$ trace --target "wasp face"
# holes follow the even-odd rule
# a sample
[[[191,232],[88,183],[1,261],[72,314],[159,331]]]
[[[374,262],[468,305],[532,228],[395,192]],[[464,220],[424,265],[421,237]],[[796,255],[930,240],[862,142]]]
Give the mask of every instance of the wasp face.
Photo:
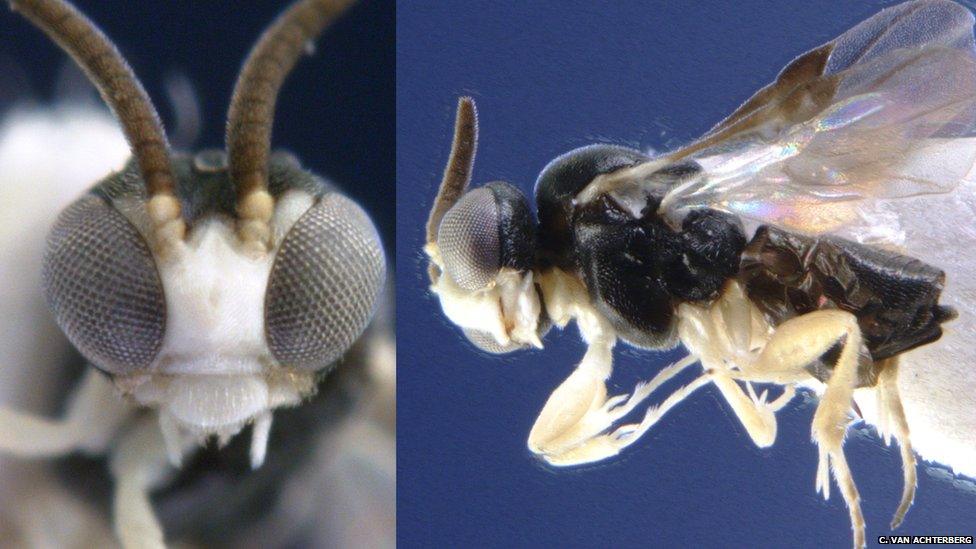
[[[251,463],[261,464],[273,408],[297,404],[314,390],[315,382],[360,336],[373,313],[384,274],[384,259],[375,229],[362,208],[301,167],[288,155],[271,155],[271,132],[277,95],[288,73],[315,38],[349,3],[299,0],[286,9],[252,49],[236,82],[227,118],[226,149],[190,156],[174,153],[148,95],[115,47],[86,17],[64,0],[11,1],[13,6],[77,59],[117,116],[132,149],[133,159],[123,171],[109,176],[62,213],[49,237],[44,263],[45,290],[59,325],[76,347],[140,405],[159,409],[162,430],[172,462],[179,462],[187,434],[199,442],[211,433],[226,440],[250,421],[256,422]]]
[[[181,203],[189,221],[186,239],[161,258],[148,243],[149,221],[143,198],[144,186],[134,165],[104,181],[62,213],[49,238],[44,267],[47,294],[60,327],[93,365],[115,377],[117,383],[145,404],[158,405],[182,427],[200,433],[234,432],[257,414],[282,404],[295,403],[313,389],[316,376],[330,368],[361,334],[372,315],[384,274],[384,260],[376,230],[361,208],[283,154],[274,156],[270,165],[269,188],[277,203],[271,221],[270,253],[253,255],[243,247],[233,228],[233,196],[222,152],[205,152],[195,157],[177,157],[174,163]]]

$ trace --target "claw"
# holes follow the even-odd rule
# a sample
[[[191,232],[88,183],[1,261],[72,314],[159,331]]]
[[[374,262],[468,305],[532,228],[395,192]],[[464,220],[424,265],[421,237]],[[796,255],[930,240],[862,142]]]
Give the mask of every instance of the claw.
[[[830,494],[829,463],[829,458],[826,450],[821,448],[819,452],[818,468],[817,471],[815,485],[816,493],[821,494],[825,500],[829,500]]]
[[[626,393],[621,395],[611,397],[603,404],[602,410],[607,413],[611,413],[623,402],[627,401],[630,397]]]

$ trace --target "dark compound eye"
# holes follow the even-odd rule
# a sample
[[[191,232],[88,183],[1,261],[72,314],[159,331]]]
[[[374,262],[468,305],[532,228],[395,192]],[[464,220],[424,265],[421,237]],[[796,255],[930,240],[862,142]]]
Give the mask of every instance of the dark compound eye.
[[[79,351],[97,367],[114,374],[124,374],[148,367],[154,360],[162,344],[166,321],[165,298],[155,262],[143,237],[127,219],[104,200],[93,195],[87,195],[72,204],[60,215],[48,237],[43,266],[43,280],[48,301],[59,326]]]
[[[500,269],[508,267],[522,272],[530,268],[534,261],[535,237],[535,227],[527,201],[518,189],[506,182],[494,182],[468,192],[444,215],[439,227],[437,240],[447,273],[462,288],[472,291],[483,288],[494,280]]]
[[[265,326],[270,351],[282,365],[309,370],[321,370],[333,363],[358,339],[372,316],[385,275],[385,261],[378,236],[368,216],[356,203],[338,193],[329,193],[302,215],[285,237],[275,259],[269,281],[265,304]]]

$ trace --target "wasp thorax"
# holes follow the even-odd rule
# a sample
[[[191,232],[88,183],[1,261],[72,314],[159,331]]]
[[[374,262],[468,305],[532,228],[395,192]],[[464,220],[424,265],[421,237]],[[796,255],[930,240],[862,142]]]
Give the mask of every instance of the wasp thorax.
[[[580,272],[593,302],[625,340],[640,347],[667,348],[676,344],[675,309],[678,303],[707,301],[715,298],[725,281],[737,273],[740,254],[746,242],[741,224],[736,217],[716,210],[701,209],[688,212],[678,227],[657,212],[668,187],[689,174],[687,166],[679,165],[659,170],[647,176],[622,184],[590,201],[575,207],[572,220],[575,268]]]
[[[597,177],[647,161],[648,157],[639,151],[615,145],[595,144],[572,150],[554,159],[542,170],[535,184],[535,195],[538,209],[540,229],[539,241],[542,254],[550,261],[562,267],[569,267],[567,262],[572,256],[572,234],[571,223],[574,207],[574,197]]]

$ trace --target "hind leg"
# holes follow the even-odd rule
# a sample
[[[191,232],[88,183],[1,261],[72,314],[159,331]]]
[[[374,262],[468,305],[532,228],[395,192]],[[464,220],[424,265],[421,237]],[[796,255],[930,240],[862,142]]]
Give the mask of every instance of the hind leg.
[[[755,361],[745,365],[742,371],[728,374],[737,379],[784,384],[795,383],[811,377],[805,368],[839,343],[843,346],[841,352],[814,416],[811,435],[819,449],[819,461],[816,482],[816,490],[829,499],[831,469],[850,512],[855,548],[864,546],[864,521],[858,492],[843,452],[843,446],[854,389],[857,382],[857,368],[861,343],[861,334],[855,317],[849,313],[837,310],[821,310],[794,318],[780,325]]]
[[[878,382],[876,389],[880,432],[886,443],[890,443],[890,439],[893,435],[899,446],[902,460],[903,476],[904,480],[902,498],[890,524],[891,529],[896,529],[902,522],[914,499],[917,481],[916,460],[910,440],[910,434],[908,425],[897,387],[898,369],[898,358],[888,359],[881,367]]]

